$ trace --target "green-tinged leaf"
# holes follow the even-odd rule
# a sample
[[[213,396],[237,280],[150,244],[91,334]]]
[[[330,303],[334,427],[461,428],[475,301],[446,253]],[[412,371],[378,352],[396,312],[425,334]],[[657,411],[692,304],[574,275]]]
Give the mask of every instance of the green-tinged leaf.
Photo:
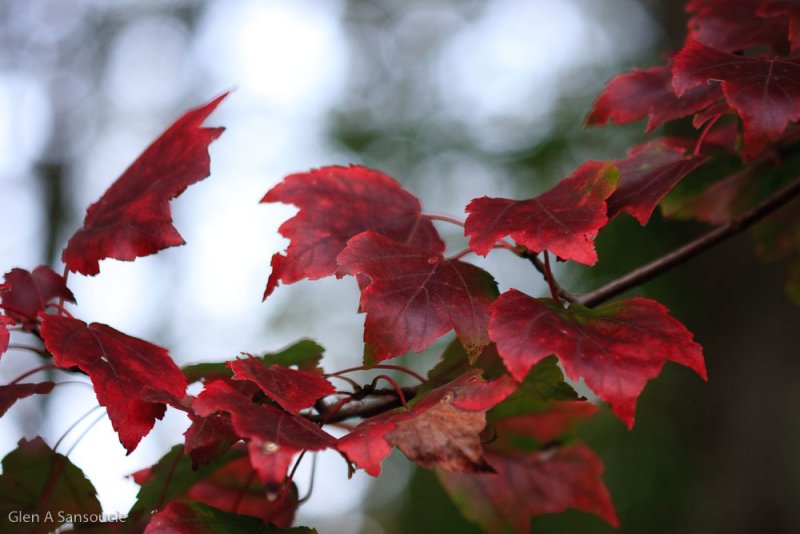
[[[134,474],[134,480],[141,485],[136,501],[129,514],[133,518],[155,511],[165,504],[182,495],[194,484],[205,479],[230,462],[245,455],[244,451],[240,449],[234,449],[193,470],[191,457],[185,454],[183,445],[176,445],[153,466],[147,470]]]
[[[266,365],[278,365],[282,367],[289,367],[296,366],[301,370],[313,369],[317,367],[325,349],[312,340],[303,339],[275,353],[266,353],[258,356]],[[188,383],[203,380],[210,380],[228,378],[232,377],[233,373],[226,362],[201,363],[184,366],[182,370]]]
[[[98,514],[102,511],[94,487],[81,470],[66,457],[53,451],[40,437],[30,440],[20,439],[17,449],[9,453],[2,461],[3,473],[0,477],[0,530],[4,533],[45,533],[56,529],[66,514]],[[16,514],[29,514],[29,520],[16,520],[11,517]]]
[[[543,412],[551,408],[554,401],[578,401],[582,399],[566,381],[565,383],[563,373],[558,365],[558,359],[554,356],[548,356],[532,368],[517,390],[503,402],[496,406],[490,413],[492,419],[503,418],[523,414]]]
[[[483,369],[483,378],[491,379],[507,373],[493,343],[489,344],[481,353],[473,358],[466,351],[457,337],[446,348],[440,360],[428,373],[429,382],[436,386],[446,383],[462,375],[471,368]]]
[[[237,534],[262,534],[274,532],[286,532],[282,529],[273,529],[265,525],[261,519],[255,517],[239,515],[223,511],[201,503],[175,501],[153,516],[144,532],[146,534],[220,534],[224,533]]]

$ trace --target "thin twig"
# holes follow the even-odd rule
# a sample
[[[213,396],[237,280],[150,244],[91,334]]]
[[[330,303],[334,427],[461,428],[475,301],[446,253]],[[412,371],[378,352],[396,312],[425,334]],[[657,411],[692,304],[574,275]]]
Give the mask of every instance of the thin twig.
[[[453,224],[459,226],[463,228],[465,223],[461,220],[453,216],[448,215],[444,214],[432,214],[422,214],[432,220],[436,220]]]
[[[741,215],[718,227],[677,249],[643,266],[638,268],[599,288],[576,299],[577,303],[590,307],[604,302],[632,288],[642,284],[679,265],[725,240],[742,232],[787,203],[800,194],[800,178],[785,186],[763,201]]]
[[[522,249],[514,252],[521,257],[529,260],[534,267],[546,278],[546,272],[544,263],[541,260],[536,253],[526,249]],[[558,285],[557,290],[559,297],[568,302],[573,303],[578,300],[578,296]]]

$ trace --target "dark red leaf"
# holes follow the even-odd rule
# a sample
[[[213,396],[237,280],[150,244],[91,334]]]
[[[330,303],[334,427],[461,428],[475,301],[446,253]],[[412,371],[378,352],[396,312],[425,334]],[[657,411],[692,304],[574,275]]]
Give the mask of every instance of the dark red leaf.
[[[695,40],[719,49],[734,52],[757,46],[767,45],[777,52],[786,48],[788,30],[786,18],[776,18],[764,19],[757,15],[765,0],[692,0],[686,4],[686,11],[691,15],[688,24],[688,40]]]
[[[600,477],[604,470],[601,461],[589,448],[581,443],[536,452],[516,455],[487,451],[486,458],[496,473],[477,474],[437,471],[439,477],[448,493],[461,508],[466,517],[477,523],[488,532],[529,532],[531,516],[560,512],[573,508],[597,515],[613,526],[620,525],[608,492]]]
[[[743,119],[745,148],[742,154],[747,158],[753,158],[770,141],[780,136],[789,123],[800,119],[800,59],[773,57],[742,57],[709,47],[698,42],[689,42],[683,50],[676,56],[673,73],[673,85],[678,95],[710,81],[720,81],[726,102]]]
[[[300,208],[299,213],[281,225],[279,233],[292,240],[285,255],[275,254],[272,259],[272,270],[264,296],[268,297],[279,283],[293,283],[305,278],[316,279],[334,274],[337,268],[336,258],[351,238],[365,231],[371,230],[406,245],[438,254],[444,250],[444,244],[427,216],[421,215],[421,205],[417,198],[403,189],[391,178],[377,171],[358,166],[344,167],[333,166],[288,176],[265,195],[261,202],[280,202],[292,204]]]
[[[0,314],[0,356],[7,350],[9,345],[10,339],[10,333],[7,328],[16,324],[12,318]]]
[[[229,415],[224,413],[213,414],[206,417],[200,417],[192,413],[188,414],[193,423],[184,434],[184,453],[191,456],[193,467],[204,465],[229,450],[231,446],[240,439],[234,431]]]
[[[684,156],[684,149],[676,146],[665,139],[657,139],[632,148],[626,158],[614,162],[620,173],[619,187],[608,199],[608,217],[612,218],[624,211],[635,217],[642,225],[646,224],[658,203],[677,183],[708,159],[704,156]]]
[[[599,411],[597,406],[587,401],[559,401],[551,403],[546,411],[512,416],[502,419],[502,428],[496,431],[505,432],[509,435],[524,435],[532,437],[541,445],[547,445],[572,429],[578,423],[587,419]],[[506,436],[501,436],[500,440],[507,440]]]
[[[222,134],[224,128],[202,128],[202,123],[225,97],[227,92],[203,106],[189,111],[180,118],[143,152],[139,157],[87,212],[82,228],[75,233],[62,253],[62,259],[71,271],[93,276],[99,272],[99,260],[110,258],[128,261],[155,253],[165,248],[185,244],[183,239],[173,225],[169,201],[179,195],[190,185],[209,176],[210,161],[208,153],[208,145]]]
[[[723,96],[719,87],[715,85],[702,85],[687,91],[679,97],[675,94],[671,82],[672,77],[671,65],[641,70],[637,70],[615,77],[597,98],[587,119],[588,125],[601,125],[611,121],[619,124],[623,124],[649,117],[646,129],[646,133],[667,122],[687,116],[703,109]]]
[[[466,209],[469,214],[465,226],[465,235],[470,237],[470,246],[477,254],[486,255],[498,240],[510,235],[517,243],[537,252],[549,250],[561,258],[591,265],[598,261],[593,241],[599,231],[607,222],[605,201],[615,190],[618,179],[618,172],[610,162],[589,161],[580,166],[574,173],[543,194],[531,199],[519,201],[484,197],[472,200]]]
[[[469,354],[478,354],[489,342],[486,332],[489,304],[497,295],[496,283],[488,273],[470,264],[457,260],[448,260],[438,253],[426,251],[396,242],[376,232],[364,232],[351,240],[339,256],[338,261],[340,266],[337,275],[366,275],[370,281],[362,288],[361,305],[366,314],[364,338],[373,354],[376,362],[404,354],[410,350],[419,352],[453,328]]]
[[[67,287],[64,278],[46,266],[42,265],[29,272],[23,269],[16,268],[5,274],[5,291],[0,292],[1,306],[7,314],[15,319],[29,332],[37,326],[37,316],[40,311],[44,311],[49,303],[56,299],[62,299],[68,302],[76,302],[72,293]]]
[[[248,448],[252,465],[256,468],[265,483],[275,482],[276,473],[282,470],[282,474],[277,477],[281,481],[291,460],[295,454],[303,450],[321,450],[334,446],[335,439],[305,418],[292,414],[269,404],[256,404],[248,397],[239,392],[226,382],[221,380],[209,383],[192,405],[195,414],[205,417],[219,411],[230,413],[234,429],[239,437],[250,439]]]
[[[399,408],[365,420],[347,435],[339,439],[336,448],[347,455],[348,459],[374,476],[379,476],[381,462],[395,445],[412,460],[424,467],[442,467],[449,470],[479,472],[487,470],[480,439],[480,434],[486,426],[485,412],[503,400],[516,389],[516,384],[507,376],[488,382],[481,379],[479,370],[472,370],[456,379],[415,399],[409,409]]]
[[[53,354],[55,365],[65,369],[76,366],[89,375],[99,402],[102,406],[106,406],[113,428],[117,431],[120,441],[129,454],[135,449],[141,438],[148,434],[157,419],[162,419],[166,408],[165,403],[145,401],[148,394],[157,394],[180,400],[185,396],[186,382],[182,373],[164,349],[143,340],[129,336],[106,325],[98,323],[87,324],[81,320],[53,315],[43,315],[41,333],[47,350]]]
[[[334,393],[335,389],[329,382],[317,373],[286,368],[278,365],[267,366],[262,360],[250,357],[246,359],[227,362],[234,374],[233,378],[237,380],[249,380],[257,384],[266,395],[288,411],[294,413],[311,406],[319,399]]]
[[[759,16],[770,18],[776,17],[778,21],[772,21],[772,24],[781,24],[788,19],[788,35],[792,53],[800,48],[800,2],[789,0],[763,1],[757,12]]]
[[[48,394],[53,388],[56,383],[49,381],[38,383],[30,383],[12,384],[0,386],[0,417],[2,417],[11,406],[18,400],[34,394]]]
[[[534,364],[551,354],[558,355],[567,375],[574,380],[582,378],[595,393],[610,404],[613,411],[629,428],[633,426],[636,400],[649,379],[657,377],[667,360],[688,366],[706,380],[706,371],[701,347],[693,341],[693,336],[680,322],[668,315],[668,310],[656,301],[639,297],[616,302],[591,309],[572,304],[568,309],[550,299],[535,299],[513,289],[502,295],[493,305],[489,329],[490,335],[511,374],[518,380],[522,380]]]

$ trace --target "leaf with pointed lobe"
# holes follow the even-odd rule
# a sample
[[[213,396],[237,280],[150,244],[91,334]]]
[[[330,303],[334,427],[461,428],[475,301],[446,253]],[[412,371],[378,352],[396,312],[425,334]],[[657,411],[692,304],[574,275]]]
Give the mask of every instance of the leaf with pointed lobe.
[[[478,254],[486,255],[498,240],[509,236],[519,244],[535,252],[550,251],[562,259],[592,265],[598,260],[593,241],[601,228],[608,222],[606,200],[616,189],[619,173],[610,162],[589,161],[580,166],[574,173],[543,194],[531,199],[518,201],[508,199],[483,197],[472,200],[466,209],[469,214],[465,224],[465,234],[470,238],[469,247]]]
[[[499,448],[522,450],[533,448],[538,449],[546,447],[555,441],[574,431],[578,424],[599,412],[599,407],[585,400],[580,401],[557,401],[549,403],[546,409],[536,412],[532,412],[510,416],[501,416],[493,410],[491,421],[495,424],[498,437],[494,448]],[[519,445],[525,442],[529,443],[524,448]]]
[[[736,52],[753,47],[768,46],[775,52],[780,52],[786,48],[788,29],[787,20],[781,17],[769,18],[762,18],[759,13],[764,4],[764,0],[692,0],[684,7],[690,15],[688,23],[688,39],[701,42],[709,46],[730,52]]]
[[[631,72],[620,75],[611,80],[595,102],[587,118],[587,125],[601,125],[611,122],[625,124],[648,117],[645,133],[649,133],[657,127],[667,122],[691,115],[707,107],[714,102],[722,98],[722,92],[717,85],[704,85],[695,87],[678,96],[671,85],[671,64],[643,70],[636,69]]]
[[[561,512],[572,508],[597,515],[611,525],[617,527],[619,523],[608,491],[600,478],[603,471],[601,460],[587,447],[580,443],[532,453],[520,454],[502,453],[488,450],[485,457],[496,473],[479,474],[436,471],[445,489],[466,517],[491,533],[510,532],[529,533],[531,517],[551,513]]]
[[[249,380],[257,384],[264,394],[289,412],[296,413],[305,408],[311,407],[319,399],[334,393],[335,389],[330,382],[325,379],[318,373],[291,369],[274,364],[268,367],[263,361],[252,357],[228,362],[228,366],[234,372],[233,379],[238,380]]]
[[[668,314],[667,308],[655,301],[639,297],[611,303],[591,309],[572,304],[568,309],[550,299],[535,299],[513,289],[503,294],[493,305],[489,333],[512,376],[521,381],[532,366],[550,354],[558,355],[567,376],[574,380],[582,378],[595,393],[610,404],[613,411],[630,429],[633,425],[636,401],[648,380],[659,375],[665,362],[669,360],[691,368],[706,380],[706,371],[701,349],[685,326]]]
[[[59,514],[98,514],[102,511],[94,487],[81,470],[72,463],[66,456],[57,453],[45,443],[41,437],[30,440],[20,439],[17,448],[2,459],[2,475],[0,475],[0,515],[3,519],[3,533],[50,533],[60,526]],[[10,522],[5,520],[14,513],[39,514],[41,521],[31,522]]]
[[[0,386],[0,417],[2,417],[11,406],[18,400],[36,394],[47,394],[51,392],[55,384],[52,380],[38,383],[21,383],[4,385]]]
[[[17,323],[11,318],[0,314],[0,357],[7,350],[9,345],[10,339],[10,333],[7,328],[13,326]]]
[[[206,464],[215,458],[228,451],[240,438],[235,434],[229,414],[223,413],[212,414],[206,417],[201,417],[189,412],[189,416],[192,423],[184,434],[184,453],[191,457],[193,467]]]
[[[347,456],[349,460],[373,476],[379,476],[381,462],[391,451],[392,446],[396,446],[413,461],[424,467],[438,466],[451,470],[478,472],[486,470],[486,465],[483,460],[480,436],[486,425],[485,412],[503,400],[516,389],[516,384],[507,376],[488,382],[480,378],[480,370],[473,370],[452,381],[415,398],[408,408],[399,408],[367,419],[338,441],[336,448]]]
[[[184,192],[187,187],[207,177],[210,171],[209,144],[220,136],[224,129],[203,127],[203,122],[227,95],[225,93],[205,105],[187,112],[154,141],[104,194],[98,201],[89,207],[82,227],[72,236],[62,254],[62,259],[70,271],[92,276],[99,272],[99,261],[106,258],[129,261],[158,252],[163,249],[184,244],[184,240],[172,223],[170,201]]]
[[[291,240],[286,254],[275,254],[272,259],[272,270],[264,296],[269,296],[280,283],[293,283],[306,278],[316,279],[332,275],[337,271],[336,259],[351,238],[365,231],[373,231],[405,245],[435,254],[443,252],[444,244],[429,218],[421,213],[421,204],[417,198],[402,188],[394,179],[377,171],[359,166],[342,167],[332,166],[288,176],[265,195],[261,202],[283,202],[300,207],[299,213],[284,223],[279,229],[280,233]]]
[[[20,268],[15,268],[5,274],[5,290],[0,292],[0,306],[28,332],[33,331],[37,324],[38,313],[46,310],[48,304],[57,299],[62,299],[67,302],[76,302],[72,292],[67,288],[65,279],[47,266],[40,265],[31,272]]]
[[[725,99],[730,106],[743,119],[744,133],[744,157],[750,159],[757,155],[767,144],[780,136],[790,122],[796,122],[800,117],[800,59],[777,57],[745,57],[734,55],[693,41],[688,43],[675,59],[673,73],[673,86],[678,94],[710,82],[720,82]]]
[[[657,139],[632,148],[626,158],[614,162],[620,173],[619,186],[608,199],[608,217],[613,218],[623,211],[633,216],[643,225],[647,223],[655,208],[661,200],[675,185],[708,159],[704,155],[686,156],[683,148],[676,146],[665,139]]]
[[[148,393],[156,393],[164,397],[180,400],[185,396],[186,380],[165,349],[140,339],[130,336],[101,323],[87,324],[81,320],[53,315],[44,315],[41,327],[41,334],[46,348],[54,357],[55,365],[62,368],[78,367],[90,376],[99,404],[107,407],[108,416],[122,444],[130,454],[153,427],[155,420],[163,417],[167,406],[162,402],[151,402],[146,400]]]
[[[339,268],[337,275],[365,276],[370,278],[361,291],[361,307],[366,313],[364,339],[373,353],[374,363],[404,354],[409,351],[420,352],[452,328],[468,352],[476,355],[489,343],[486,331],[489,304],[497,295],[497,286],[491,275],[479,268],[456,259],[445,259],[442,255],[401,244],[375,232],[365,232],[350,240],[338,258]]]
[[[196,415],[205,417],[219,411],[229,413],[235,431],[238,436],[248,439],[251,464],[258,470],[263,482],[275,482],[275,478],[283,478],[293,456],[304,450],[318,451],[334,446],[336,440],[318,427],[304,418],[287,412],[269,404],[257,404],[225,381],[215,381],[206,385],[205,389],[192,404],[192,409]],[[282,475],[275,475],[279,470],[283,470]]]

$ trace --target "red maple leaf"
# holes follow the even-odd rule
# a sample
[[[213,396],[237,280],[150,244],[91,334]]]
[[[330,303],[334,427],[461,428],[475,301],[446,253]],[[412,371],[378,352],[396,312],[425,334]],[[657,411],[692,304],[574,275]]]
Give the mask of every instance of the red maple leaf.
[[[656,301],[639,297],[620,301],[590,309],[575,304],[566,309],[561,304],[550,299],[534,299],[512,288],[493,303],[489,331],[509,372],[518,380],[523,380],[532,366],[552,353],[558,356],[567,375],[574,380],[582,378],[595,393],[610,404],[613,411],[630,429],[633,425],[636,400],[649,379],[657,377],[667,360],[688,366],[706,380],[706,372],[701,346],[694,342],[692,334],[678,321],[670,316],[667,309]]]
[[[563,180],[550,190],[532,199],[518,201],[509,199],[482,197],[471,201],[466,209],[469,214],[465,224],[465,235],[470,236],[470,248],[480,255],[486,255],[498,240],[510,235],[517,243],[537,252],[549,250],[561,258],[591,265],[598,261],[593,241],[599,231],[607,222],[605,201],[613,192],[617,184],[618,172],[610,162],[589,161],[580,166],[571,176]]]
[[[477,474],[436,471],[444,486],[455,502],[460,503],[464,514],[490,532],[529,532],[531,516],[560,512],[573,508],[597,515],[613,526],[619,525],[608,491],[600,478],[604,468],[598,457],[585,445],[579,443],[548,450],[522,454],[505,454],[487,450],[486,458],[496,473]]]
[[[734,52],[761,45],[769,45],[775,51],[780,51],[786,47],[788,30],[786,18],[761,18],[759,14],[765,0],[692,0],[686,4],[685,10],[691,15],[688,22],[688,33],[687,40],[694,40],[719,49]]]
[[[768,142],[780,136],[789,123],[800,119],[800,59],[775,57],[742,57],[719,50],[691,40],[675,59],[673,74],[673,86],[679,95],[693,88],[711,81],[721,82],[722,91],[728,104],[743,119],[744,133],[744,158],[753,158]]]
[[[71,271],[93,276],[99,272],[99,259],[110,258],[128,261],[155,253],[165,248],[181,245],[185,242],[173,225],[169,201],[179,195],[190,185],[209,176],[210,161],[208,153],[208,145],[222,134],[224,128],[202,128],[202,123],[225,97],[227,92],[203,106],[189,111],[180,118],[143,152],[139,157],[87,212],[82,228],[75,233],[62,253],[62,259]]]
[[[645,132],[647,133],[664,123],[690,115],[703,109],[722,97],[721,89],[715,85],[701,85],[685,92],[680,96],[676,95],[671,82],[672,78],[671,65],[666,65],[643,70],[636,69],[631,72],[616,76],[606,87],[596,100],[587,118],[587,125],[602,125],[610,121],[623,124],[649,117]]]
[[[339,439],[336,448],[347,456],[349,460],[373,476],[379,476],[381,462],[391,451],[392,446],[396,446],[412,460],[424,467],[442,467],[449,470],[480,472],[489,469],[484,461],[480,435],[486,425],[485,412],[503,400],[516,389],[516,384],[507,376],[488,382],[480,378],[481,370],[472,370],[450,382],[415,399],[408,409],[399,408],[365,420],[347,435]]]
[[[313,406],[316,400],[334,393],[335,389],[329,382],[317,373],[313,372],[296,370],[276,365],[269,366],[259,359],[250,357],[247,359],[228,362],[228,366],[234,373],[233,378],[237,380],[249,380],[255,383],[269,397],[289,412],[296,413],[302,409]]]
[[[87,324],[81,320],[48,314],[42,316],[41,334],[47,350],[54,355],[54,364],[62,368],[78,367],[89,375],[100,405],[107,407],[108,416],[122,444],[130,454],[153,427],[155,420],[163,417],[167,406],[162,402],[151,402],[145,399],[150,395],[180,400],[185,396],[186,382],[182,373],[164,349],[148,342],[125,334],[103,324],[97,323]]]
[[[45,265],[40,265],[31,272],[20,268],[15,268],[5,274],[4,291],[0,292],[1,306],[7,314],[17,320],[27,332],[33,331],[37,324],[37,316],[40,311],[44,311],[52,300],[59,299],[74,303],[75,299],[71,291],[67,288],[64,278]]]
[[[486,332],[489,304],[497,295],[496,283],[488,273],[470,264],[454,259],[445,259],[441,254],[399,243],[375,232],[365,232],[350,240],[338,258],[339,268],[337,275],[368,276],[370,281],[362,283],[361,305],[366,314],[364,337],[376,362],[404,354],[410,350],[419,352],[453,328],[469,354],[478,354],[489,342]]]
[[[642,225],[646,224],[657,204],[676,184],[708,159],[704,156],[684,156],[684,149],[671,143],[666,139],[658,139],[633,147],[626,158],[614,162],[620,173],[619,186],[608,199],[608,217],[613,218],[623,211],[627,212],[636,218]]]
[[[35,394],[48,394],[53,388],[56,383],[49,381],[38,383],[30,383],[12,384],[0,386],[0,417],[2,417],[11,406],[19,399]]]
[[[264,296],[268,297],[279,283],[293,283],[305,278],[316,279],[335,274],[337,267],[336,258],[351,238],[365,231],[371,230],[404,244],[440,254],[444,249],[444,244],[429,218],[421,214],[421,204],[416,197],[403,189],[395,180],[377,171],[357,166],[346,167],[332,166],[288,176],[265,195],[261,202],[280,202],[292,204],[300,208],[299,213],[281,225],[279,233],[292,240],[285,254],[275,254],[272,259],[272,270]]]
[[[7,328],[16,324],[12,318],[0,314],[0,356],[7,350],[9,345],[10,339],[10,333]]]
[[[190,456],[192,460],[193,467],[206,464],[215,458],[229,450],[231,446],[240,439],[236,434],[229,415],[225,413],[218,413],[203,417],[188,413],[192,423],[184,434],[184,452]]]
[[[222,379],[207,384],[204,390],[192,404],[192,409],[196,415],[207,417],[219,411],[230,413],[234,430],[238,436],[249,439],[248,448],[252,465],[258,471],[264,483],[282,482],[290,463],[295,454],[303,450],[321,450],[334,446],[335,439],[305,418],[292,414],[270,404],[257,404]]]

